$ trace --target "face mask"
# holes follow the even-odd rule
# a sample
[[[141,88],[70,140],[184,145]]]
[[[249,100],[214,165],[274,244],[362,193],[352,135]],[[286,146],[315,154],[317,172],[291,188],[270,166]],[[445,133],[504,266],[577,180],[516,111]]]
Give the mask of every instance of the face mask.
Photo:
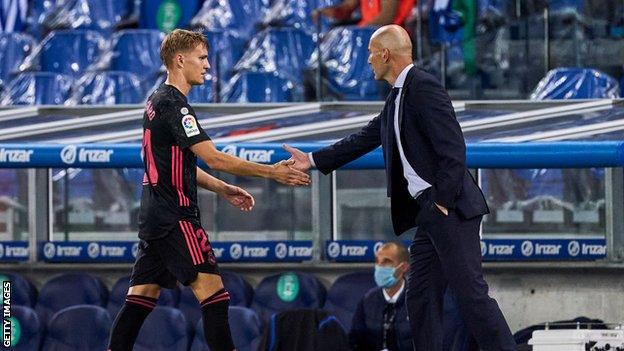
[[[388,288],[396,284],[398,280],[394,275],[397,267],[390,267],[375,265],[375,269],[374,276],[377,286],[384,288]]]

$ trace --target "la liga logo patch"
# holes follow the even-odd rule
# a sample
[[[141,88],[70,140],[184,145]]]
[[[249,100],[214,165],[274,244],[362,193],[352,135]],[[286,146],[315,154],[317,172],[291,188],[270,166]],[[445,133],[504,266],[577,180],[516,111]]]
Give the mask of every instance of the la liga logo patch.
[[[197,125],[196,119],[191,115],[187,115],[182,118],[182,125],[185,133],[187,137],[191,137],[200,134],[199,129]]]

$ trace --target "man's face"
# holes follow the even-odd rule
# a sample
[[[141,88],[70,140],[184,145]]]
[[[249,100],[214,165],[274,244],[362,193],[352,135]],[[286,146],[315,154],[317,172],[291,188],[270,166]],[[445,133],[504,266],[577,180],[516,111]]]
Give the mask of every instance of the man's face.
[[[383,80],[385,75],[387,71],[387,66],[386,62],[387,56],[387,49],[382,48],[373,38],[369,43],[368,50],[369,51],[368,62],[371,66],[374,73],[374,78],[377,80]]]
[[[187,82],[191,85],[202,85],[204,82],[205,76],[210,66],[208,59],[208,54],[207,49],[203,44],[198,44],[193,50],[183,54],[184,60],[183,74]]]
[[[400,280],[405,272],[406,262],[400,262],[397,252],[396,247],[389,247],[384,247],[378,250],[375,254],[375,261],[376,265],[387,267],[393,267],[397,268],[394,276]]]

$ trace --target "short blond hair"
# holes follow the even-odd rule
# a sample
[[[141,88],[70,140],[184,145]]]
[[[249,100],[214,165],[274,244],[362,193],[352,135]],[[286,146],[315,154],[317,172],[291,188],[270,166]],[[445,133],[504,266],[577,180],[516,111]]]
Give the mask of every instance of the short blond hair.
[[[181,53],[191,51],[200,44],[204,45],[208,50],[208,43],[205,36],[202,33],[180,29],[176,29],[166,35],[161,44],[160,51],[160,57],[164,65],[168,68],[170,68],[174,57],[177,53]]]

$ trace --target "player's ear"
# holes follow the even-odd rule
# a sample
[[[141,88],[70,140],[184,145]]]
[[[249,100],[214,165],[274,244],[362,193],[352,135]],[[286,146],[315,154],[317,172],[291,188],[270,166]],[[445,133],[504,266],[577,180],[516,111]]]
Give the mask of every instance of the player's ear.
[[[174,61],[177,66],[181,68],[184,64],[184,59],[185,59],[183,54],[179,53],[175,55]]]

